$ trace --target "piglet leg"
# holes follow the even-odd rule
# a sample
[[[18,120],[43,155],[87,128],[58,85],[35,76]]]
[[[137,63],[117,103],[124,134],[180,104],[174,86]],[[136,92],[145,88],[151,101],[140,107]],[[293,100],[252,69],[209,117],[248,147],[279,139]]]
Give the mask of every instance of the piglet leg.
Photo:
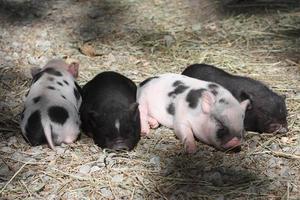
[[[151,128],[154,129],[158,127],[159,125],[158,121],[152,117],[148,116],[148,122]]]
[[[139,107],[140,114],[141,130],[141,135],[145,136],[145,135],[149,134],[150,130],[150,128],[148,122],[148,111],[147,106],[144,105],[146,104],[141,104],[140,102]]]
[[[185,149],[187,153],[192,154],[196,152],[197,150],[197,149],[194,137],[192,130],[188,125],[180,123],[179,123],[174,126],[174,130],[176,135],[184,145]]]

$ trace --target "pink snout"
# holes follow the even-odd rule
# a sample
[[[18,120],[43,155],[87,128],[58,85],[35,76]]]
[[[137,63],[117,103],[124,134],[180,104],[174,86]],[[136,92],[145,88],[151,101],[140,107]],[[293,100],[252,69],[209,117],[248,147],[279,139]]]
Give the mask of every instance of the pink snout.
[[[233,138],[226,143],[221,145],[222,148],[225,149],[231,149],[236,147],[241,146],[241,139],[240,139],[236,137]]]
[[[68,136],[64,138],[63,143],[68,144],[70,144],[76,141],[78,137],[78,134],[74,134],[72,135],[68,135]]]

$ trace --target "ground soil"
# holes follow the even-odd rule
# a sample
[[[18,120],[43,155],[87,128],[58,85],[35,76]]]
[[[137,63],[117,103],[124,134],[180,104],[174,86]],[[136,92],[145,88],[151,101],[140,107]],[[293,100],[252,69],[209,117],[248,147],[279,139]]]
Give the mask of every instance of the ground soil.
[[[0,0],[0,171],[0,198],[5,199],[219,199],[300,199],[300,136],[300,14],[298,1],[227,1],[188,0],[13,0]],[[287,97],[289,132],[283,135],[247,133],[242,147],[242,151],[238,153],[221,152],[199,142],[197,154],[192,155],[184,153],[183,146],[175,136],[172,130],[162,127],[152,131],[150,135],[141,139],[137,147],[131,152],[118,153],[101,149],[94,144],[92,139],[84,135],[75,144],[58,146],[55,152],[46,146],[30,147],[21,136],[19,125],[19,114],[22,110],[25,95],[30,87],[30,67],[42,66],[51,58],[77,59],[80,63],[79,84],[83,85],[99,72],[110,70],[118,71],[138,83],[151,76],[168,72],[179,73],[189,64],[202,62],[216,65],[231,73],[248,76],[263,82],[276,92]]]

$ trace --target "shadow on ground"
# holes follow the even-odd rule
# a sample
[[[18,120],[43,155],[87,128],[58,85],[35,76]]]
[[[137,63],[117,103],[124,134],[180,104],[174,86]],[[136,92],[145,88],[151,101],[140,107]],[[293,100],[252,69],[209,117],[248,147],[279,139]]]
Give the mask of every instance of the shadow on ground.
[[[257,176],[260,172],[256,172],[238,167],[240,160],[235,160],[230,167],[222,165],[222,160],[223,158],[217,155],[219,152],[214,152],[210,158],[205,157],[181,155],[171,158],[165,169],[162,171],[163,177],[162,182],[159,186],[159,190],[169,199],[183,199],[181,200],[190,199],[213,199],[217,198],[219,199],[254,198],[264,197],[262,196],[268,189],[268,184],[271,184],[269,179]],[[226,155],[230,157],[234,155]]]
[[[103,1],[99,1],[95,3],[91,6],[88,6],[87,11],[87,15],[81,23],[79,28],[79,32],[78,39],[85,41],[83,42],[101,38],[106,39],[104,38],[109,38],[109,40],[114,40],[114,37],[117,37],[119,32],[121,31],[124,25],[123,22],[126,17],[127,5],[123,5],[122,2],[105,0]],[[87,6],[85,3],[83,6]]]
[[[227,0],[222,6],[225,12],[228,13],[235,15],[244,14],[255,14],[266,15],[280,11],[289,12],[294,9],[296,8],[300,8],[300,2],[297,0],[284,0],[286,1],[280,0],[256,0],[252,1],[248,0]]]
[[[19,123],[21,107],[22,107],[21,98],[16,90],[20,85],[24,85],[26,78],[20,73],[10,69],[4,70],[6,69],[0,69],[0,126],[0,139],[5,140],[12,136],[20,133]]]
[[[8,1],[10,0],[0,0],[0,17],[5,19],[11,22],[14,22],[33,21],[42,17],[46,14],[48,9],[53,1],[41,0],[21,1],[14,0]]]

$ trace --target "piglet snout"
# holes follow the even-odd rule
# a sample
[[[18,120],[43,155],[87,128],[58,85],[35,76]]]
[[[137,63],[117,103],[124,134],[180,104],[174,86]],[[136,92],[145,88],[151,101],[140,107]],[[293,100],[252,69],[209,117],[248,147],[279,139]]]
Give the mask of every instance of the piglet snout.
[[[124,144],[119,143],[121,144],[117,144],[113,146],[113,149],[119,151],[128,151],[129,149],[130,148],[123,143]]]
[[[241,139],[236,137],[233,138],[226,143],[221,146],[222,148],[226,150],[229,149],[237,148],[241,146]]]
[[[282,134],[288,132],[288,130],[287,125],[283,125],[278,123],[274,123],[269,125],[269,130],[267,132],[273,133],[274,132]]]
[[[112,149],[116,150],[117,151],[121,151],[125,150],[123,151],[128,151],[129,149],[129,147],[123,142],[125,141],[121,139],[117,139],[113,145]]]
[[[277,132],[281,134],[286,133],[288,132],[288,128],[286,127],[281,127]]]
[[[77,134],[73,136],[69,136],[65,138],[64,137],[63,143],[68,144],[70,144],[76,141],[77,137]]]

